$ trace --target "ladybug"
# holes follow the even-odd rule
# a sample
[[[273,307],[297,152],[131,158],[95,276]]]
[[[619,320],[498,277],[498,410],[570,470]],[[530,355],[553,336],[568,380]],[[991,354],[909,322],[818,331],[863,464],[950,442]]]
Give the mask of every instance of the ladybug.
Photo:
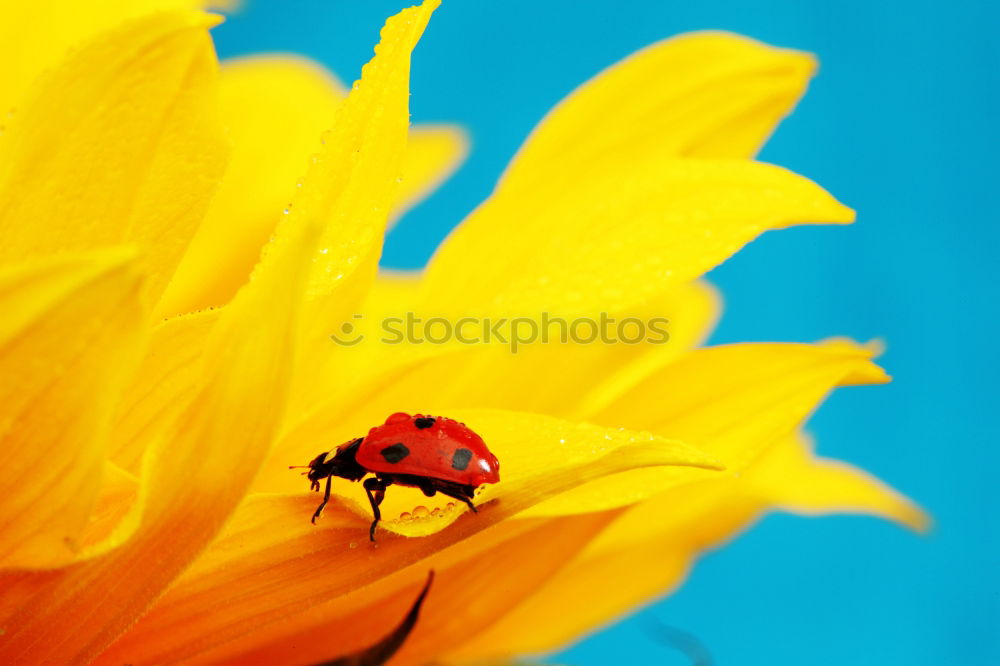
[[[392,484],[418,488],[429,498],[438,493],[464,502],[474,512],[478,512],[472,501],[476,489],[479,485],[499,482],[499,460],[488,449],[482,438],[465,425],[449,418],[399,412],[389,416],[384,424],[371,428],[366,436],[350,440],[332,451],[322,452],[309,463],[307,475],[312,490],[319,491],[321,478],[327,479],[324,499],[311,518],[314,525],[330,498],[332,477],[338,477],[357,482],[368,474],[375,474],[363,482],[374,515],[370,528],[370,538],[373,542],[375,530],[381,518],[380,507],[385,491]]]

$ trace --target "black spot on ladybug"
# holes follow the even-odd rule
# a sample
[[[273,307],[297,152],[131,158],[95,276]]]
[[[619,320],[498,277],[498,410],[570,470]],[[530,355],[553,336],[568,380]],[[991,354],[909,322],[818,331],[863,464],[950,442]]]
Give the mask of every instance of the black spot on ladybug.
[[[388,463],[397,463],[405,458],[409,455],[410,451],[403,443],[399,442],[384,448],[380,451],[381,454]]]
[[[436,420],[432,417],[422,417],[414,419],[414,425],[419,429],[425,429],[429,428],[433,426]]]
[[[466,470],[473,455],[471,450],[464,448],[459,448],[454,453],[452,459],[452,466],[455,470],[462,471]]]

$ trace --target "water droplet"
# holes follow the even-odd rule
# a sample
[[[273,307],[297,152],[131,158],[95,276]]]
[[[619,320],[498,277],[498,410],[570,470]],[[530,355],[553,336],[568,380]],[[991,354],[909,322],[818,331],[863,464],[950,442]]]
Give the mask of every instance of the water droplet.
[[[349,544],[349,548],[351,549],[355,549],[358,547],[358,543],[354,541],[351,541]]]
[[[418,506],[413,510],[413,514],[415,518],[426,518],[429,514],[429,510],[424,506]]]
[[[453,510],[455,506],[455,503],[453,502],[448,502],[446,505],[446,509],[449,510]]]
[[[402,512],[399,517],[399,520],[404,522],[408,522],[412,520],[413,516],[408,512]]]
[[[288,210],[290,209],[286,208],[282,210],[284,215],[288,215],[290,211]]]
[[[328,254],[329,250],[329,248],[323,248],[319,250],[320,254]]]

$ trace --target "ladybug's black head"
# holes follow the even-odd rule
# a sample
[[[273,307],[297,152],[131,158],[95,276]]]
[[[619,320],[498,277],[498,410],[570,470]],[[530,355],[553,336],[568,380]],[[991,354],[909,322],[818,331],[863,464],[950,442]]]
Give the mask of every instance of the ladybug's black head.
[[[308,465],[309,469],[307,473],[307,478],[311,481],[314,486],[318,487],[319,480],[330,476],[332,472],[333,461],[327,461],[326,459],[329,452],[324,451],[315,457]]]

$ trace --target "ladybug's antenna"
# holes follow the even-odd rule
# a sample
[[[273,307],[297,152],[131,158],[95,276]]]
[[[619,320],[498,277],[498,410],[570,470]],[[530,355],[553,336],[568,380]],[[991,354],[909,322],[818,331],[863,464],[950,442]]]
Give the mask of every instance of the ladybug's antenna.
[[[303,466],[288,466],[288,469],[305,468],[311,468],[311,466],[307,465]]]

